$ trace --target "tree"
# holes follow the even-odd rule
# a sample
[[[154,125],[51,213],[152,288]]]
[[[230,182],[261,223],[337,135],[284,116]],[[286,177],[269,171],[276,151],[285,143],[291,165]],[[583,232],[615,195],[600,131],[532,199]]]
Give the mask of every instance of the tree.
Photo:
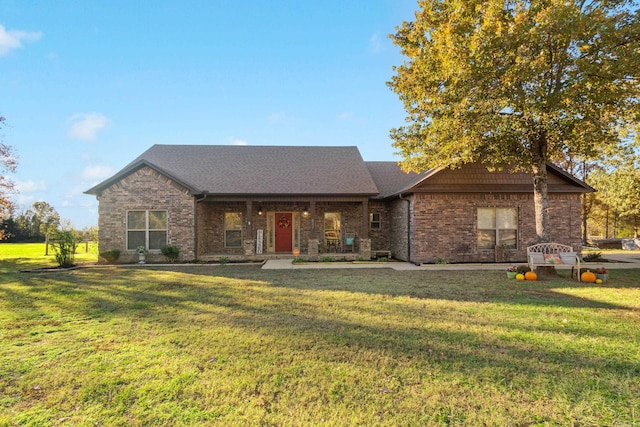
[[[616,168],[609,171],[602,170],[598,171],[594,174],[594,184],[599,190],[599,197],[606,207],[610,209],[614,216],[616,229],[618,225],[618,219],[623,218],[629,220],[634,234],[634,238],[638,238],[638,234],[640,223],[640,161],[630,158],[627,162]]]
[[[6,227],[6,221],[12,214],[14,210],[14,205],[9,196],[10,193],[14,191],[14,183],[6,177],[6,173],[15,172],[17,166],[17,162],[15,154],[13,150],[10,146],[0,142],[0,224],[3,224],[0,228],[0,240],[7,238]],[[0,115],[0,130],[4,125],[6,119]]]
[[[408,60],[393,69],[396,73],[388,84],[401,100],[407,112],[407,125],[391,130],[393,145],[403,157],[403,168],[417,172],[441,166],[456,167],[468,162],[481,161],[490,168],[517,168],[532,172],[537,239],[542,242],[550,240],[546,164],[564,157],[568,154],[586,159],[602,154],[619,143],[626,128],[638,119],[639,79],[636,73],[640,62],[640,17],[632,1],[550,0],[546,1],[496,0],[423,0],[413,22],[404,22],[391,38]]]

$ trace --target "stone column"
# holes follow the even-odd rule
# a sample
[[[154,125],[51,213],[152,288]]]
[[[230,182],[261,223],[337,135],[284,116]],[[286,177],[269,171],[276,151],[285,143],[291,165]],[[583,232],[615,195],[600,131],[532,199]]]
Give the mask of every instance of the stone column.
[[[368,260],[371,259],[371,239],[367,239],[361,238],[359,240],[360,251],[360,255],[364,260]]]
[[[308,257],[310,261],[316,261],[319,259],[318,256],[318,250],[319,242],[317,238],[312,238],[308,240]]]

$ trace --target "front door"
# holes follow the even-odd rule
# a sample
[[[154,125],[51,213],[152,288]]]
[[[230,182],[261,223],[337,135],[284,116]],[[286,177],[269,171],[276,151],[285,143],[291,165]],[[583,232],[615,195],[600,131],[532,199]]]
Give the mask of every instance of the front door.
[[[292,252],[292,232],[293,228],[292,213],[275,213],[275,252]]]

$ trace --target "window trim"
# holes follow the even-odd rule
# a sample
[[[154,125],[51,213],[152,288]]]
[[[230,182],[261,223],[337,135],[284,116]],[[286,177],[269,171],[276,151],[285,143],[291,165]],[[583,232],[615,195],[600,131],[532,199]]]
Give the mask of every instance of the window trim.
[[[165,232],[165,238],[164,245],[168,245],[169,234],[168,230],[169,214],[167,209],[131,209],[126,211],[125,216],[125,243],[126,251],[135,252],[138,248],[129,248],[129,236],[130,232],[144,232],[144,248],[150,252],[160,252],[161,248],[149,249],[149,240],[150,232]],[[165,216],[165,229],[150,229],[149,218],[149,212],[164,212]],[[129,229],[129,212],[144,212],[145,225],[144,229],[134,228]]]
[[[519,245],[519,209],[516,207],[507,207],[485,206],[478,206],[476,209],[476,219],[475,223],[476,227],[476,242],[477,250],[482,251],[494,251],[496,247],[500,244],[500,230],[511,231],[515,231],[515,246],[511,247],[505,247],[505,249],[512,250],[517,250]],[[494,211],[495,215],[495,220],[497,223],[498,210],[508,210],[515,211],[515,228],[498,228],[494,222],[494,228],[479,228],[479,209],[490,209]],[[479,247],[478,239],[481,231],[493,231],[495,240],[494,246],[490,248],[483,247]]]

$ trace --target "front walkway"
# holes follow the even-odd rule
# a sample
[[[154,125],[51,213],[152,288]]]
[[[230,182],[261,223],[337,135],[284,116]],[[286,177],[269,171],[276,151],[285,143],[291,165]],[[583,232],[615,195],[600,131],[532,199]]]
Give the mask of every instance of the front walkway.
[[[416,265],[412,263],[403,262],[310,262],[294,264],[292,259],[270,259],[265,262],[262,269],[269,269],[273,270],[284,269],[361,269],[388,268],[399,271],[458,270],[462,271],[481,270],[505,270],[508,265],[523,265],[526,263],[486,263],[452,264],[430,264]],[[606,255],[609,259],[617,262],[581,262],[581,268],[594,269],[600,267],[604,267],[608,269],[640,269],[640,255],[636,253],[631,254],[624,254]]]

